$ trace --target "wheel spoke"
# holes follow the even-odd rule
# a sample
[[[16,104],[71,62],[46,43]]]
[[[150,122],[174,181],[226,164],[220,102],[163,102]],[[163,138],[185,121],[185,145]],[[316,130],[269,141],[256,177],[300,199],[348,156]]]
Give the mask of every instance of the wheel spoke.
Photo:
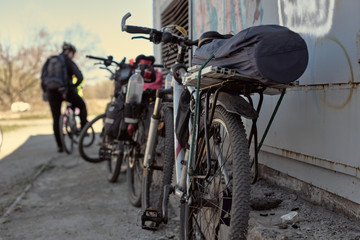
[[[249,171],[241,166],[249,161],[246,135],[240,118],[232,114],[226,112],[222,107],[218,106],[215,111],[213,122],[209,129],[209,149],[203,147],[205,142],[203,126],[200,126],[200,132],[199,149],[195,166],[195,176],[203,176],[209,171],[209,176],[205,179],[195,177],[191,179],[192,185],[190,188],[190,194],[191,200],[189,204],[188,219],[188,228],[185,232],[190,239],[231,239],[235,236],[240,239],[246,239],[247,225],[249,215],[247,202],[249,197],[250,182],[248,182]],[[208,164],[206,152],[210,155],[210,167]],[[237,195],[233,196],[233,189],[237,189]]]

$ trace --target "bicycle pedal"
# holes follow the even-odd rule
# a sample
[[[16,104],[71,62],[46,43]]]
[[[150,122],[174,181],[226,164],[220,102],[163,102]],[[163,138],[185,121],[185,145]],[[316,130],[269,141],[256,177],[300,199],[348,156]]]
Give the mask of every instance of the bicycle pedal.
[[[142,228],[148,230],[156,230],[158,229],[160,224],[162,221],[161,214],[159,211],[150,209],[148,209],[144,211],[141,217],[142,224]]]

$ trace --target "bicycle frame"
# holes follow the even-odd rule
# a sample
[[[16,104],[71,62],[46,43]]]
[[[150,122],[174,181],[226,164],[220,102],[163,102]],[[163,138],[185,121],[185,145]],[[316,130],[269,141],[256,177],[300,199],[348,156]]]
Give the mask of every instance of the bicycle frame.
[[[187,91],[193,93],[195,89],[194,87],[188,87],[184,90],[184,86],[177,82],[173,74],[172,73],[171,89],[158,89],[155,103],[153,115],[151,119],[149,130],[144,159],[144,172],[149,170],[151,157],[153,156],[154,146],[157,135],[157,128],[160,116],[160,106],[164,95],[172,93],[173,99],[173,113],[174,127],[176,127],[176,118],[178,109],[178,105],[182,91]],[[175,190],[175,191],[176,195],[183,199],[187,191],[186,186],[189,186],[189,178],[187,172],[188,167],[186,157],[188,151],[180,146],[179,142],[174,131],[175,162],[176,182],[175,189],[170,186],[165,186],[164,193],[163,203],[162,216],[156,217],[155,221],[160,221],[167,222],[167,203],[168,195]],[[177,63],[179,67],[180,77],[182,79],[186,72],[186,67],[182,64],[186,47],[182,46],[179,46],[179,56],[177,60]],[[148,211],[147,199],[145,198],[146,193],[142,200],[142,206],[145,213],[142,219],[144,222],[155,218],[146,216],[146,211]],[[191,134],[192,124],[189,120],[190,132]]]

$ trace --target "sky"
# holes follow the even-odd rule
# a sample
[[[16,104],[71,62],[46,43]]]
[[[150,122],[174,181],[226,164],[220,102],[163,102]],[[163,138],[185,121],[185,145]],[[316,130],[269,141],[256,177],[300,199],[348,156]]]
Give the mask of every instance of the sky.
[[[132,15],[127,22],[130,25],[138,25],[148,27],[152,27],[152,0],[108,0],[106,1],[98,0],[12,0],[0,0],[0,43],[8,42],[15,48],[20,45],[25,45],[29,44],[31,35],[38,30],[42,28],[47,29],[50,33],[63,32],[68,28],[76,29],[77,25],[85,32],[95,36],[98,40],[97,48],[91,51],[92,55],[102,56],[113,55],[114,59],[120,61],[124,56],[128,59],[133,58],[140,54],[148,55],[153,54],[153,45],[149,41],[143,40],[131,40],[132,35],[121,31],[121,19],[129,11]],[[59,44],[64,40],[58,38]],[[78,44],[73,42],[75,46]]]

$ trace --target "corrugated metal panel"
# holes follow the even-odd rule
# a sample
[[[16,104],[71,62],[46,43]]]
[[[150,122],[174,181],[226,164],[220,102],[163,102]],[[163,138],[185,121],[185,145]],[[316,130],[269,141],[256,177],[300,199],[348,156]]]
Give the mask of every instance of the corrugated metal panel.
[[[161,14],[161,26],[164,27],[170,25],[177,25],[185,28],[188,32],[189,28],[189,7],[188,0],[174,0]],[[177,52],[177,47],[172,45],[166,44],[162,44],[162,55],[163,63],[169,66],[175,63]],[[186,64],[188,64],[188,54],[186,54]]]

